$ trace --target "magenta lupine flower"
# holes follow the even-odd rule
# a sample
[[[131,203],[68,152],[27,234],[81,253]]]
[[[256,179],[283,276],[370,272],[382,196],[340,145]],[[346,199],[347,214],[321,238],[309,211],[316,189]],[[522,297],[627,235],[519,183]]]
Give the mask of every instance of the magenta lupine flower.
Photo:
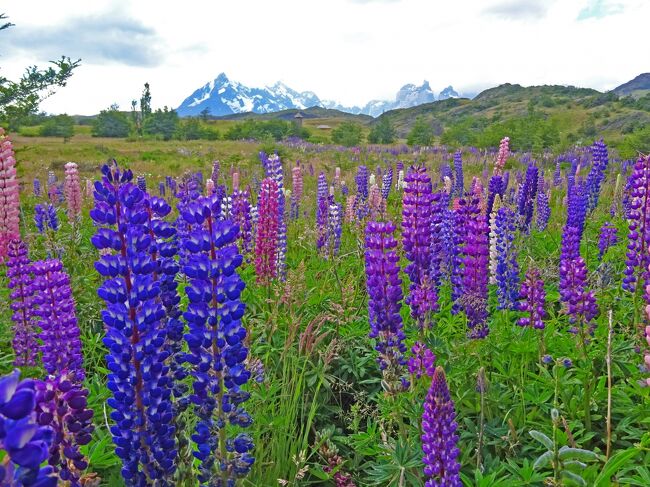
[[[418,379],[425,375],[432,377],[434,373],[436,356],[427,346],[417,340],[411,349],[412,355],[408,360],[408,367],[409,373]]]
[[[38,349],[36,325],[34,310],[34,294],[35,290],[33,272],[26,245],[21,240],[11,240],[8,246],[7,275],[9,282],[12,316],[14,324],[14,336],[12,345],[15,353],[14,366],[32,366],[36,365]]]
[[[629,192],[627,217],[629,222],[628,245],[625,274],[622,288],[634,293],[638,279],[642,279],[642,286],[648,281],[648,274],[647,270],[650,263],[650,208],[650,156],[641,156],[636,163],[628,181]]]
[[[519,319],[517,323],[520,326],[531,326],[537,329],[544,329],[544,320],[546,316],[545,306],[546,302],[546,293],[544,287],[544,283],[540,276],[538,269],[534,268],[529,268],[524,279],[521,286],[520,295],[521,300],[518,305],[518,310],[526,313],[529,315]]]
[[[20,239],[19,218],[19,189],[15,166],[16,162],[11,140],[5,133],[4,129],[0,126],[0,262],[4,261],[6,256],[9,243],[15,239]]]
[[[454,403],[451,399],[443,368],[439,366],[435,370],[429,390],[424,403],[424,411],[422,417],[422,433],[421,437],[423,454],[424,473],[427,478],[424,487],[462,487],[459,474],[460,465],[457,459],[460,452],[457,446],[458,441],[456,417]]]
[[[406,348],[403,342],[405,338],[400,312],[402,297],[401,280],[399,276],[399,257],[396,252],[397,242],[394,237],[395,225],[391,222],[371,222],[367,223],[365,238],[366,249],[365,253],[366,285],[369,298],[368,305],[370,331],[369,336],[377,341],[375,348],[379,354],[377,361],[384,376],[384,383],[389,391],[395,392],[404,386],[403,373],[405,362],[404,355]]]
[[[82,200],[81,188],[77,163],[72,162],[65,163],[65,171],[64,190],[67,208],[68,221],[73,222],[81,216]]]
[[[258,206],[258,217],[255,248],[255,266],[257,278],[257,282],[268,285],[270,281],[278,276],[277,260],[278,246],[278,229],[279,225],[278,210],[277,185],[273,179],[269,178],[265,178],[262,182]]]
[[[432,272],[431,260],[432,246],[432,232],[433,226],[432,209],[433,197],[431,180],[423,166],[415,166],[410,168],[406,176],[403,196],[402,219],[402,226],[403,246],[406,257],[410,263],[404,269],[410,280],[409,295],[406,301],[411,308],[411,314],[418,322],[419,326],[423,326],[428,313],[437,311],[438,306],[437,301],[436,279]]]

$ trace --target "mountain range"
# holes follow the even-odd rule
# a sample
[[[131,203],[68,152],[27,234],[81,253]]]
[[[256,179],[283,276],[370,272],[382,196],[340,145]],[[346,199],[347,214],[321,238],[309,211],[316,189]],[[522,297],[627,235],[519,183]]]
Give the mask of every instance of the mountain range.
[[[311,107],[319,107],[338,110],[349,113],[367,115],[376,117],[389,110],[411,107],[435,101],[461,97],[450,85],[442,90],[436,97],[426,79],[421,85],[405,84],[397,93],[394,100],[372,100],[362,107],[354,106],[348,107],[331,100],[322,100],[312,91],[297,92],[281,82],[262,88],[253,88],[229,79],[224,72],[214,79],[196,90],[182,102],[176,111],[181,116],[196,116],[207,110],[210,116],[222,116],[243,113],[268,113],[291,109],[305,109]]]

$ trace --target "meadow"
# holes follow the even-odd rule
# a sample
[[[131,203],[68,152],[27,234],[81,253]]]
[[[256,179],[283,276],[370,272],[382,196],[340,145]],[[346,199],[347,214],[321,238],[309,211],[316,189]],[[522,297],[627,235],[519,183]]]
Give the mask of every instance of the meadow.
[[[649,293],[645,288],[649,265],[650,157],[622,160],[602,142],[561,152],[511,152],[506,141],[492,149],[390,146],[339,147],[294,141],[261,144],[251,141],[170,141],[103,139],[79,132],[70,142],[49,138],[14,136],[3,139],[1,155],[0,243],[3,257],[0,341],[0,442],[5,450],[0,485],[420,486],[650,485],[650,342]],[[12,396],[29,396],[25,406],[11,408]],[[16,388],[15,367],[30,381]],[[24,440],[11,443],[11,431]]]

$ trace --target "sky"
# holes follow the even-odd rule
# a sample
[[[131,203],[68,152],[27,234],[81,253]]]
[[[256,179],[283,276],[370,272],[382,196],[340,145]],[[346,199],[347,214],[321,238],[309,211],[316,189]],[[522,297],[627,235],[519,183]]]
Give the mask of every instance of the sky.
[[[282,81],[297,91],[312,90],[322,99],[331,99],[347,105],[362,105],[372,99],[393,99],[401,85],[428,80],[435,94],[451,84],[460,93],[474,93],[506,82],[524,85],[558,84],[609,90],[650,69],[650,58],[647,54],[647,21],[650,17],[650,0],[186,0],[180,1],[156,0],[4,0],[0,8],[16,26],[0,32],[0,75],[16,80],[28,65],[44,66],[63,55],[82,60],[67,86],[43,102],[41,108],[49,113],[94,114],[114,103],[128,111],[132,99],[139,98],[145,81],[150,83],[153,107],[177,107],[192,92],[224,71],[230,79],[256,88]]]

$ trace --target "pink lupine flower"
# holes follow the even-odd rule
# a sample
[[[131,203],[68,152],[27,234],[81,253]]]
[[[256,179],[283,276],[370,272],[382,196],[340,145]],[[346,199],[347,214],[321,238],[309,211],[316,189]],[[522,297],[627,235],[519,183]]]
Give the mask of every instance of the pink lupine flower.
[[[68,206],[67,211],[68,219],[71,223],[81,216],[82,199],[80,182],[78,169],[78,165],[73,162],[67,162],[65,166],[64,195]]]
[[[354,217],[355,203],[355,199],[356,199],[354,195],[349,195],[346,200],[345,219],[346,222],[350,222],[353,221]]]
[[[278,235],[279,224],[278,203],[278,199],[277,194],[278,190],[277,183],[271,178],[266,178],[262,181],[258,206],[258,215],[257,230],[255,246],[255,266],[257,277],[257,282],[268,285],[277,275]]]
[[[239,190],[239,182],[240,184],[239,177],[239,173],[237,172],[233,172],[232,177],[232,186],[233,192]]]
[[[335,173],[334,180],[336,186],[340,186],[341,178],[341,171],[340,167],[336,167],[335,169]]]
[[[373,219],[377,219],[381,215],[385,213],[386,206],[386,202],[382,197],[380,189],[377,184],[373,184],[370,189],[368,200],[369,206]]]
[[[5,135],[4,129],[0,127],[0,262],[5,260],[8,245],[11,240],[20,239],[19,220],[19,191],[18,182],[16,178],[15,158],[12,144],[10,138]]]
[[[505,137],[501,140],[497,158],[494,168],[494,175],[502,175],[504,166],[509,155],[509,137]]]
[[[214,193],[215,187],[214,181],[210,178],[206,180],[205,186],[205,190],[206,196],[210,196]]]

